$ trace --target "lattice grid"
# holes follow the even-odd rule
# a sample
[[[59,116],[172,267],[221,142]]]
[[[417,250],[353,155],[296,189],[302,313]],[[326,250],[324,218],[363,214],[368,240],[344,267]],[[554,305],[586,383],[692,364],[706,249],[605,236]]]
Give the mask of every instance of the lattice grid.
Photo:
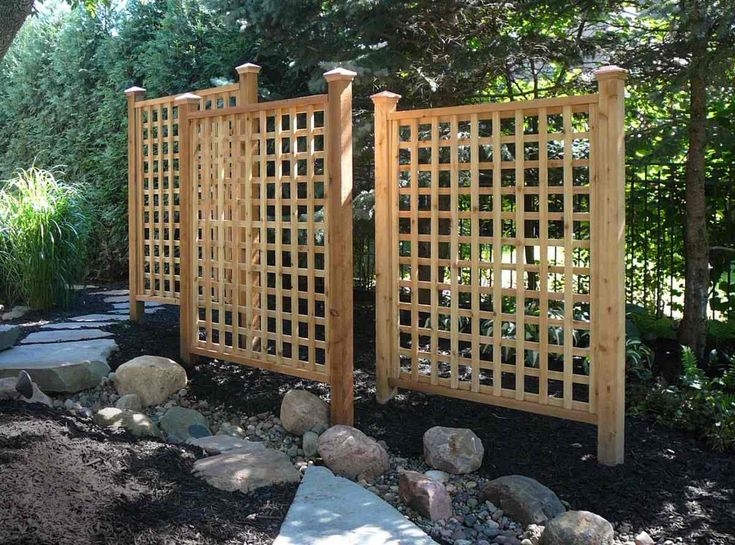
[[[574,104],[526,109],[462,107],[439,111],[397,112],[391,116],[391,156],[395,158],[392,181],[396,291],[397,347],[400,355],[398,378],[406,388],[416,382],[569,409],[594,413],[593,365],[590,359],[590,322],[591,156],[596,105],[578,102]]]
[[[138,165],[139,241],[139,262],[137,267],[142,293],[147,299],[177,304],[180,296],[180,257],[179,134],[178,109],[172,96],[137,102],[136,107],[137,133],[140,137]],[[238,84],[197,91],[201,97],[199,110],[215,110],[231,108],[237,105]]]
[[[195,347],[230,359],[323,380],[328,373],[326,358],[328,328],[327,297],[327,252],[325,116],[326,97],[305,105],[275,108],[264,104],[249,112],[192,119],[195,194],[193,202],[197,267],[193,279],[195,298]]]

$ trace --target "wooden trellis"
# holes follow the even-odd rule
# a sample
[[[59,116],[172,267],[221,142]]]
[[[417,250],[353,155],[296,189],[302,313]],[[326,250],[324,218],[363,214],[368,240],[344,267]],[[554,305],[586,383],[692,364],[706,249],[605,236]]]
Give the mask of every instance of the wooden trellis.
[[[146,299],[181,304],[181,352],[184,359],[201,356],[226,360],[331,383],[332,421],[351,425],[353,412],[352,297],[352,209],[351,86],[355,73],[340,69],[326,73],[328,94],[262,103],[257,102],[259,66],[249,64],[238,67],[239,84],[159,99],[139,100],[142,88],[128,89],[130,120],[130,264],[131,319],[139,319]]]
[[[386,92],[375,95],[377,346],[378,399],[384,403],[401,387],[598,424],[599,462],[612,465],[623,461],[624,409],[624,177],[623,100],[625,71],[612,67],[598,71],[599,94],[497,104],[484,104],[397,112],[398,95]]]

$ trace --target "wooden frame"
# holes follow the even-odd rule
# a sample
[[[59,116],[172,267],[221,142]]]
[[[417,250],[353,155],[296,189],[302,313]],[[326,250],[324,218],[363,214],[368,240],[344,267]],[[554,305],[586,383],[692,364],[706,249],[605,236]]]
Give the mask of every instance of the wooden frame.
[[[248,64],[237,67],[239,83],[172,97],[138,101],[144,90],[135,88],[128,91],[130,123],[129,140],[130,168],[131,318],[140,319],[143,300],[157,300],[181,305],[181,356],[185,362],[202,355],[330,383],[332,423],[353,424],[352,281],[352,83],[355,73],[340,68],[326,73],[328,94],[262,103],[258,103],[258,65]]]
[[[597,72],[600,94],[495,104],[483,104],[397,112],[398,95],[385,92],[372,96],[375,106],[376,206],[377,393],[381,404],[390,399],[398,387],[477,401],[599,425],[598,460],[609,465],[623,462],[624,410],[624,312],[623,283],[624,227],[623,70],[611,66]]]

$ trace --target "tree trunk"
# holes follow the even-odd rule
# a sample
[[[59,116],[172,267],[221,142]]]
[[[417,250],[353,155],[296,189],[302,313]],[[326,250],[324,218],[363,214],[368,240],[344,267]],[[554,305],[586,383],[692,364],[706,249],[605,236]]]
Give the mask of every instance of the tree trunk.
[[[709,282],[709,252],[706,209],[705,179],[706,121],[707,111],[706,98],[706,38],[703,28],[701,7],[696,0],[691,5],[691,20],[693,37],[692,60],[690,75],[690,116],[688,132],[688,153],[686,167],[686,204],[685,259],[686,264],[684,314],[679,330],[679,341],[691,347],[701,362],[705,354],[707,329],[706,328]]]
[[[27,18],[32,12],[34,0],[0,0],[0,12],[2,15],[0,18],[0,60],[4,57],[14,38]]]

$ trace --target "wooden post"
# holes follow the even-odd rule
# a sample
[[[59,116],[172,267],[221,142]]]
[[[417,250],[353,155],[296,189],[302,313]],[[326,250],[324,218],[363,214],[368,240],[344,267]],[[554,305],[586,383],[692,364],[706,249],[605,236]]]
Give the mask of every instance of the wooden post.
[[[390,124],[387,116],[396,110],[400,95],[388,91],[384,91],[371,96],[375,109],[374,120],[375,142],[375,258],[376,290],[376,368],[377,402],[383,404],[393,398],[397,390],[388,383],[394,374],[393,364],[397,357],[395,342],[397,331],[394,309],[394,296],[393,259],[394,251],[392,234],[396,227],[392,218],[391,175],[392,162],[390,155]]]
[[[327,355],[331,389],[331,424],[353,425],[353,284],[352,203],[352,82],[357,73],[339,68],[324,74],[328,87],[328,104],[326,113],[328,190],[327,205],[327,232],[329,325]]]
[[[144,302],[136,299],[142,293],[142,286],[139,285],[140,273],[139,269],[140,263],[139,253],[141,249],[138,240],[138,231],[141,219],[141,203],[139,197],[139,176],[137,160],[141,152],[140,145],[141,135],[138,134],[136,122],[137,118],[135,103],[145,94],[145,89],[133,86],[124,91],[127,98],[128,114],[128,193],[129,257],[129,316],[131,321],[139,322],[144,314]]]
[[[193,138],[188,114],[195,112],[201,100],[200,96],[188,93],[175,97],[174,103],[178,110],[179,144],[179,181],[180,227],[179,231],[180,241],[180,356],[183,362],[192,363],[191,351],[193,334],[195,334],[195,322],[196,296],[193,292],[193,276],[197,270],[197,264],[192,252],[195,226],[193,204],[195,180],[192,175],[194,151],[192,143]]]
[[[258,77],[261,67],[250,62],[236,67],[239,77],[239,83],[238,106],[258,103]],[[251,291],[249,299],[253,310],[261,307],[259,295],[261,286],[260,279],[260,250],[253,250],[251,255],[246,257],[250,262],[250,277],[248,283]],[[253,199],[253,203],[245,203],[247,215],[243,220],[251,227],[254,219],[258,218],[260,212],[259,201]],[[251,323],[246,324],[250,331],[259,331],[261,327],[260,313],[252,312]],[[251,184],[251,165],[252,147],[247,152],[246,158],[248,162],[245,166],[244,183]],[[250,248],[260,248],[260,231],[249,228],[250,236]],[[235,289],[239,290],[241,281],[238,268],[237,259],[235,265]],[[252,337],[249,349],[257,349],[260,345],[260,337]],[[240,324],[239,311],[233,314],[233,323],[237,328]],[[253,117],[248,115],[245,123],[253,123]],[[248,130],[242,130],[243,134],[252,134],[252,129]],[[237,190],[238,199],[243,195]],[[238,201],[235,206],[241,206]],[[241,299],[235,298],[236,302]],[[252,146],[252,142],[247,143]]]
[[[624,84],[627,72],[617,66],[606,66],[595,72],[599,87],[598,121],[595,156],[596,166],[593,187],[594,234],[592,255],[593,325],[592,357],[595,368],[598,418],[598,462],[605,465],[617,465],[624,461],[625,396],[625,315],[624,311],[625,257],[625,207]]]

